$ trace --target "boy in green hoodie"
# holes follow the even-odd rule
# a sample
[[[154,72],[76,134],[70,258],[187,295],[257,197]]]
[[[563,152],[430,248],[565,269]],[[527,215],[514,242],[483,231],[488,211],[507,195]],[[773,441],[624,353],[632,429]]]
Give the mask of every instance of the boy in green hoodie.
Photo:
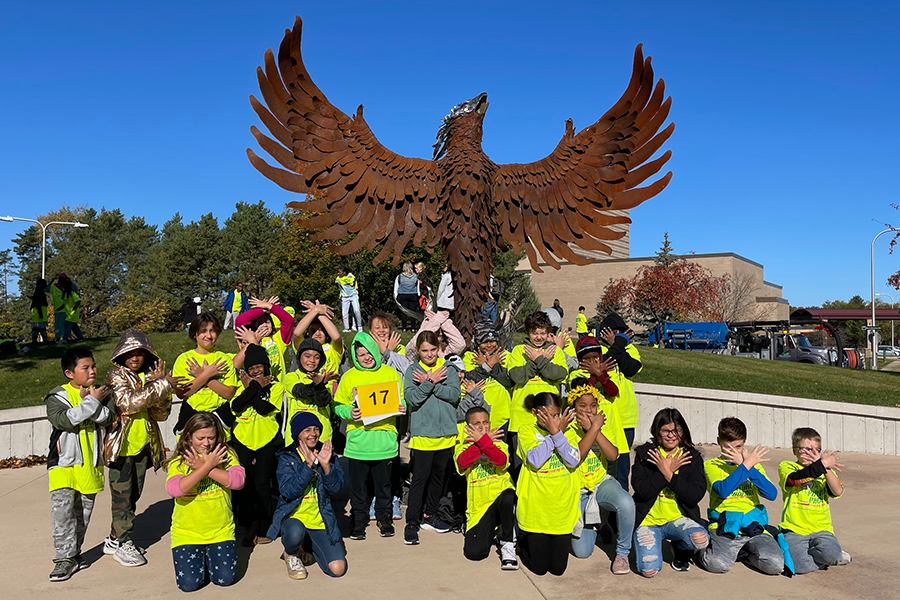
[[[351,540],[362,540],[366,538],[365,530],[368,523],[367,480],[371,476],[374,486],[376,519],[381,537],[390,537],[394,535],[392,520],[391,470],[392,459],[399,454],[395,417],[390,417],[367,425],[363,424],[360,410],[355,397],[357,388],[361,386],[387,382],[398,382],[400,397],[399,412],[405,413],[406,407],[403,398],[402,376],[394,369],[381,363],[382,355],[375,340],[368,333],[360,332],[354,337],[350,353],[354,366],[341,377],[334,399],[335,412],[340,417],[347,420],[345,455],[349,461],[348,469],[352,522]]]

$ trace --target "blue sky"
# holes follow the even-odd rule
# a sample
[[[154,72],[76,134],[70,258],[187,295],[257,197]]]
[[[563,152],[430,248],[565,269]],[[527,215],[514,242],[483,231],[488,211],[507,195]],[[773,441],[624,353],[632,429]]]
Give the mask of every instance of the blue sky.
[[[765,265],[765,279],[780,284],[793,305],[816,305],[824,300],[869,294],[869,249],[872,238],[887,222],[900,226],[900,214],[889,205],[900,202],[897,100],[900,46],[895,39],[900,10],[896,4],[661,2],[344,2],[332,4],[271,0],[267,2],[4,2],[0,33],[0,165],[0,213],[30,218],[65,204],[117,208],[159,225],[177,211],[189,220],[211,211],[224,222],[236,202],[261,200],[276,212],[294,198],[258,174],[246,160],[245,149],[256,145],[248,129],[258,122],[247,97],[258,93],[255,71],[268,47],[276,48],[296,13],[304,18],[304,58],[312,77],[333,103],[349,114],[363,102],[368,123],[386,146],[403,155],[429,157],[439,121],[453,105],[486,90],[492,102],[485,121],[484,150],[498,163],[527,162],[545,157],[559,141],[567,117],[580,129],[592,123],[619,97],[629,78],[634,47],[641,41],[673,99],[672,184],[660,195],[632,211],[632,257],[654,253],[666,229],[677,252],[736,252]],[[876,291],[892,292],[883,281],[900,267],[898,257],[888,255],[888,236],[881,236],[876,251]],[[0,249],[24,226],[0,223]]]

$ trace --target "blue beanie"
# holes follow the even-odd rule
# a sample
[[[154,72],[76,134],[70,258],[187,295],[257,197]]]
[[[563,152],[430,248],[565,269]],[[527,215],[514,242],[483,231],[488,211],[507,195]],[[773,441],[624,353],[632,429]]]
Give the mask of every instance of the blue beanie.
[[[292,439],[292,443],[296,442],[299,434],[308,427],[313,426],[318,427],[321,434],[322,428],[321,422],[315,414],[309,412],[301,411],[292,417],[290,423]]]

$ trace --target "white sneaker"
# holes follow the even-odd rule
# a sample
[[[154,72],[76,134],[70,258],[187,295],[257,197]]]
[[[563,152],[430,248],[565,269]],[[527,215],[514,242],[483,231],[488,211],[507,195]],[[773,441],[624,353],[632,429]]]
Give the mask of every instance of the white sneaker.
[[[285,561],[289,577],[295,580],[301,580],[308,577],[308,573],[300,557],[284,553],[283,558]]]
[[[518,570],[519,566],[516,554],[516,547],[514,542],[504,542],[501,546],[501,570]]]
[[[840,560],[837,564],[837,566],[842,566],[846,565],[850,563],[852,559],[850,554],[845,551],[842,551],[842,555]]]
[[[145,565],[147,561],[130,539],[120,544],[113,556],[115,560],[125,567],[133,567]]]
[[[118,549],[119,545],[118,540],[110,539],[112,538],[108,537],[104,539],[103,548],[103,553],[107,555],[114,555]]]

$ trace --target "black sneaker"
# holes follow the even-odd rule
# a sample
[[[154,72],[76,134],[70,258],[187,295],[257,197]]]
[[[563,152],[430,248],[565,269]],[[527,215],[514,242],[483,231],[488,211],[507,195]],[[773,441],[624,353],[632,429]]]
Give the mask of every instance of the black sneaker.
[[[49,576],[50,582],[59,582],[68,580],[73,574],[79,570],[79,563],[74,559],[59,559],[54,561],[54,567]]]
[[[676,571],[681,572],[686,572],[690,570],[691,563],[689,559],[674,559],[671,564],[672,568]]]
[[[404,544],[409,545],[418,545],[419,543],[418,529],[419,529],[418,525],[412,523],[408,523],[405,528],[404,537]]]
[[[393,524],[390,522],[384,523],[378,522],[379,533],[381,537],[393,537],[395,534],[395,530]]]
[[[85,569],[89,566],[86,560],[81,554],[79,554],[73,559],[77,562],[79,569],[80,570]]]
[[[351,532],[350,537],[351,540],[356,540],[358,541],[366,539],[366,534],[365,527],[355,529]]]
[[[447,524],[435,517],[430,517],[425,519],[421,526],[422,529],[430,530],[434,531],[438,533],[448,533],[451,529],[450,525]]]

